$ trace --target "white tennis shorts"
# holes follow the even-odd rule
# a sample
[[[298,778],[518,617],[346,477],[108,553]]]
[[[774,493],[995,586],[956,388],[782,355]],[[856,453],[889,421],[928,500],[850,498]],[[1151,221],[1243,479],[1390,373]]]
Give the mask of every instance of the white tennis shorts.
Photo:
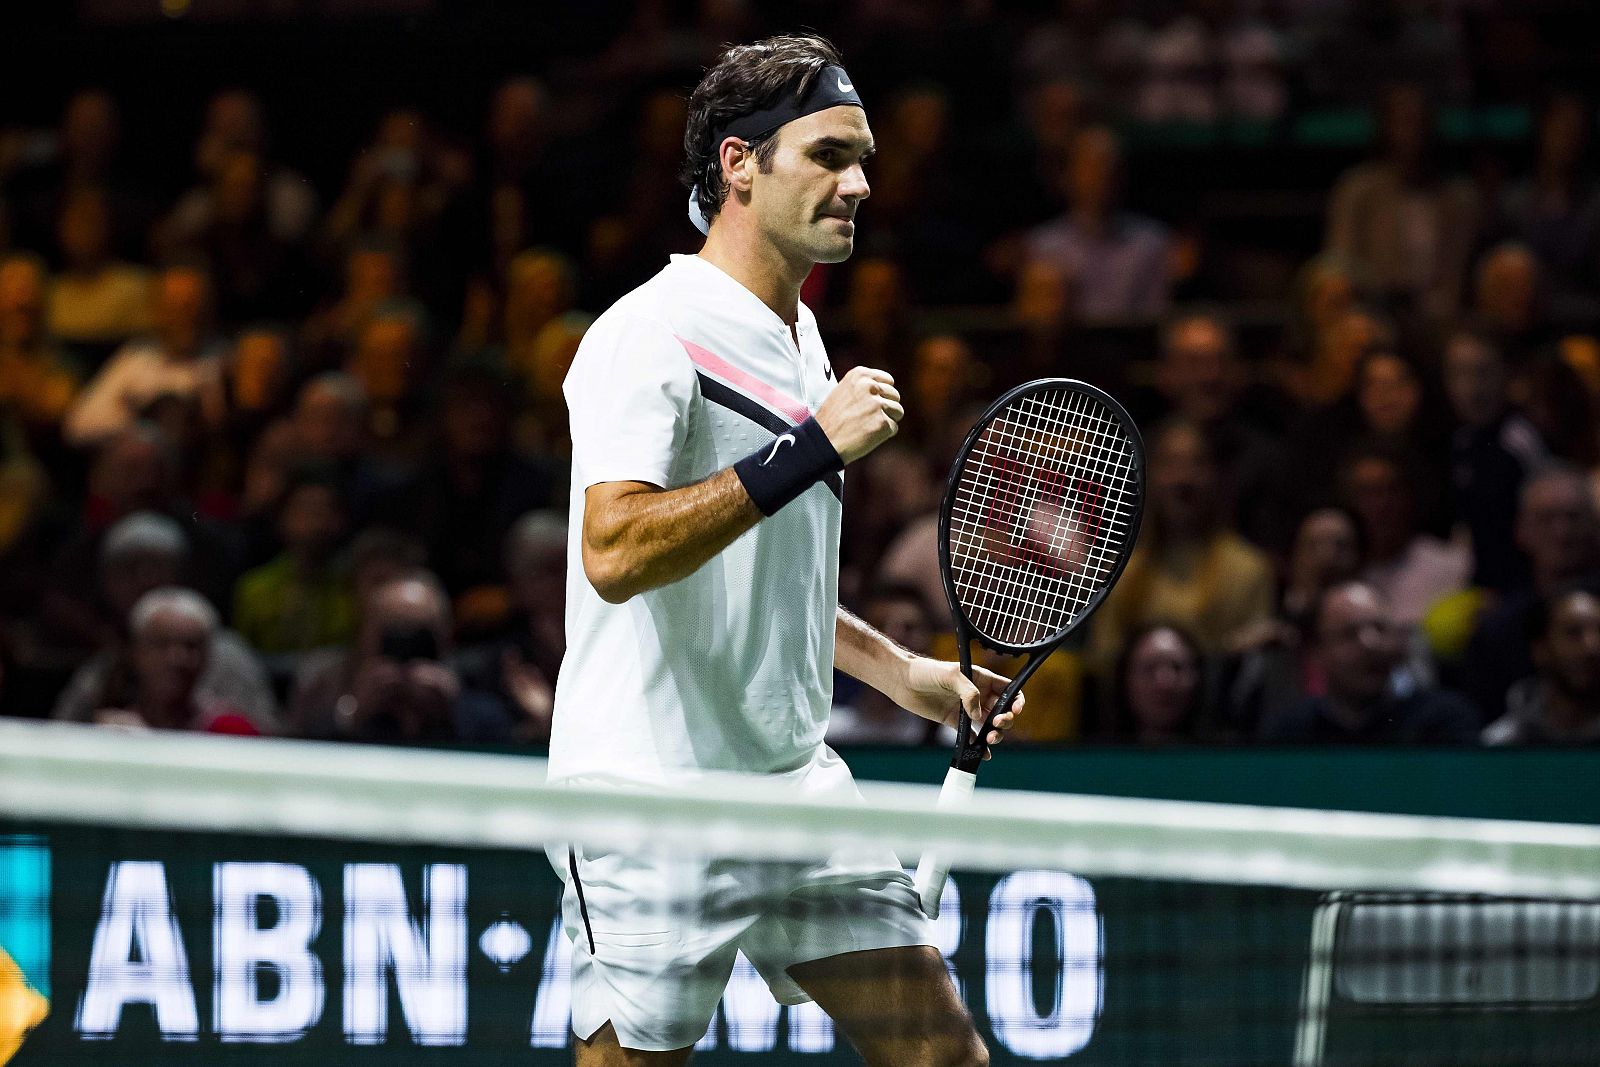
[[[737,952],[743,951],[781,1004],[800,1004],[810,999],[786,972],[789,966],[851,952],[933,944],[931,925],[921,910],[910,879],[890,849],[836,856],[823,863],[760,863],[736,859],[599,853],[574,847],[565,856],[550,855],[564,876],[563,922],[572,943],[572,1031],[587,1041],[610,1021],[623,1048],[661,1052],[693,1045],[704,1035],[731,975]]]

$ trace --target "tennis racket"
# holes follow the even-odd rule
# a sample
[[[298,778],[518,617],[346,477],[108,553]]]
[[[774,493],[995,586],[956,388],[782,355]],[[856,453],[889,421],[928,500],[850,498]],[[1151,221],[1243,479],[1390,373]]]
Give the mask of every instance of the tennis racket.
[[[1125,567],[1141,522],[1145,491],[1145,457],[1142,439],[1125,409],[1105,392],[1074,379],[1042,379],[1019,386],[995,401],[969,433],[950,473],[940,515],[939,544],[942,579],[955,627],[962,673],[972,678],[971,640],[1002,654],[1029,657],[976,731],[962,708],[956,749],[937,804],[942,809],[963,805],[972,796],[993,718],[1005,712],[1036,669],[1098,606]],[[935,919],[951,862],[932,851],[921,858],[914,882],[925,913]]]

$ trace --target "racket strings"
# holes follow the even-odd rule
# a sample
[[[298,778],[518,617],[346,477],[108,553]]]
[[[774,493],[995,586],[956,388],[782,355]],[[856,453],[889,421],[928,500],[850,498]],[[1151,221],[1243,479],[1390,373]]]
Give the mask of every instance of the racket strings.
[[[970,622],[985,636],[1014,646],[1037,643],[1067,627],[1107,583],[1127,545],[1138,494],[1135,447],[1121,421],[1095,397],[1075,389],[1057,388],[1024,395],[1002,410],[979,435],[963,464],[952,503],[949,544],[953,585]]]

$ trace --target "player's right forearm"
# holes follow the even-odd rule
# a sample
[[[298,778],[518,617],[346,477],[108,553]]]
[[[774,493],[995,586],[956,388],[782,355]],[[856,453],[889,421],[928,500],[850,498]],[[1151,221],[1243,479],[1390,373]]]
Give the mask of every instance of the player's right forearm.
[[[610,483],[590,487],[586,494],[582,545],[585,574],[603,600],[620,604],[642,592],[668,585],[692,574],[764,517],[732,468],[727,468],[698,483],[669,491],[642,483]]]

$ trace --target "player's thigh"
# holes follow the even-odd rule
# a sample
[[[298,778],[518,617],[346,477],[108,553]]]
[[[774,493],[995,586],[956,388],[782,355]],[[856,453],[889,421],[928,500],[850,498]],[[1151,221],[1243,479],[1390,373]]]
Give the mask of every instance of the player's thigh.
[[[588,1040],[576,1039],[575,1067],[677,1067],[688,1062],[693,1050],[692,1046],[670,1051],[646,1051],[623,1049],[619,1043],[613,1026],[608,1022]]]
[[[980,1067],[988,1062],[986,1049],[957,993],[940,952],[928,945],[852,952],[792,965],[787,973],[826,1012],[872,1067],[892,1064],[901,1067]]]

